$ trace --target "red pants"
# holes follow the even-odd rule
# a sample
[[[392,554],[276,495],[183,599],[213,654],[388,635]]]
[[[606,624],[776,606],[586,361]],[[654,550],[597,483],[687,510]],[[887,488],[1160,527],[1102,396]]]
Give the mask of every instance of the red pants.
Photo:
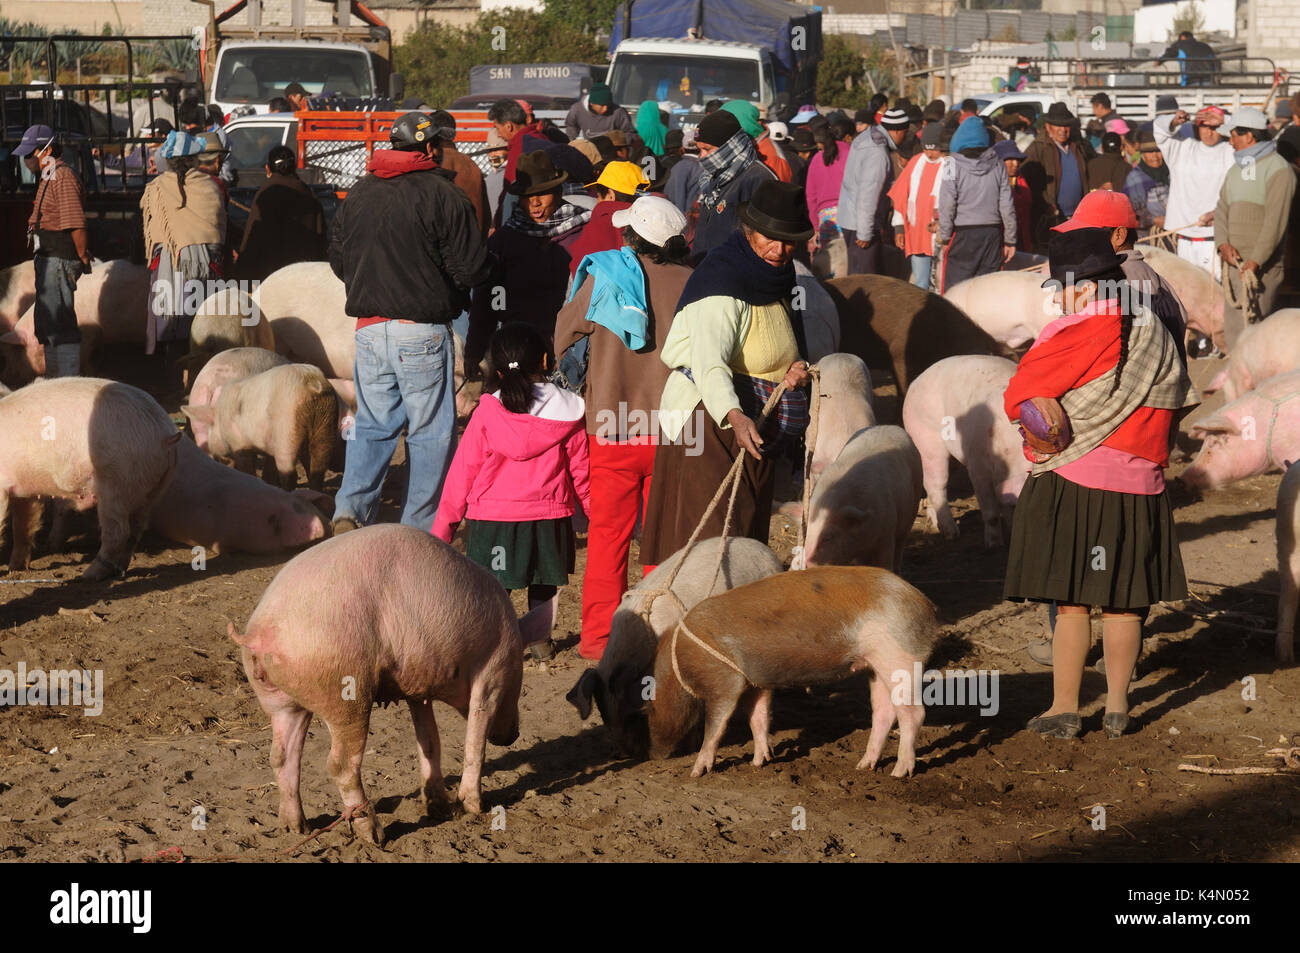
[[[612,617],[628,584],[629,549],[637,517],[642,514],[648,497],[656,447],[647,437],[621,444],[589,437],[591,508],[583,588],[582,628],[578,653],[585,658],[599,660],[607,644]]]

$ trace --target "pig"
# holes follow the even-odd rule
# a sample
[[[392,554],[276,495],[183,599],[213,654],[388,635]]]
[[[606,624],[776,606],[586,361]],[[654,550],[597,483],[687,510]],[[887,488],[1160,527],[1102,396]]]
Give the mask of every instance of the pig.
[[[146,393],[128,385],[103,379],[76,377],[35,382],[0,400],[0,525],[6,502],[13,515],[10,571],[29,567],[33,511],[37,496],[68,500],[78,511],[98,506],[101,548],[80,579],[98,581],[125,574],[138,538],[146,527],[151,510],[168,487],[175,471],[180,434],[162,407]]]
[[[226,385],[241,380],[277,366],[288,364],[288,359],[270,350],[259,347],[240,347],[223,351],[212,357],[196,375],[191,386],[187,402],[192,406],[212,406]],[[190,421],[195,441],[206,447],[208,426],[202,422]]]
[[[1221,390],[1226,400],[1231,402],[1268,378],[1300,369],[1300,308],[1287,308],[1275,312],[1261,322],[1247,326],[1239,338],[1223,369],[1211,381],[1205,392],[1209,394]]]
[[[203,302],[195,313],[191,326],[189,353],[176,362],[182,373],[182,378],[187,387],[212,357],[223,351],[236,348],[253,347],[276,351],[274,334],[267,316],[261,313],[255,299],[232,287],[216,291]]]
[[[1011,348],[1019,348],[1034,341],[1046,325],[1060,316],[1060,310],[1053,304],[1053,289],[1043,289],[1044,274],[1036,272],[1003,271],[986,274],[960,282],[945,292],[943,297],[959,308],[977,325],[999,342]]]
[[[298,787],[303,746],[313,714],[323,717],[333,738],[327,767],[361,836],[383,843],[383,828],[363,789],[360,772],[373,704],[406,701],[415,728],[425,810],[435,816],[451,808],[441,773],[440,742],[431,702],[438,699],[454,707],[467,721],[464,763],[458,798],[468,813],[482,813],[481,777],[486,740],[507,747],[518,738],[523,648],[537,634],[528,618],[517,620],[508,595],[492,575],[427,532],[398,524],[375,524],[330,539],[293,557],[273,579],[241,634],[228,622],[228,634],[241,648],[246,677],[272,723],[272,760],[280,793],[279,825],[299,834],[307,829]]]
[[[876,421],[872,405],[872,388],[870,374],[862,359],[853,354],[835,353],[821,358],[817,363],[820,374],[819,411],[815,446],[811,466],[812,474],[817,477],[834,461],[850,438],[860,430],[875,425]]]
[[[316,506],[325,506],[332,513],[332,502],[329,497],[305,488],[290,493],[210,459],[193,441],[186,439],[179,442],[176,474],[154,509],[149,528],[156,534],[186,546],[201,546],[214,553],[242,552],[268,555],[297,549],[330,536],[330,522]]]
[[[680,550],[661,563],[634,588],[625,593],[613,617],[607,645],[598,665],[584,671],[566,697],[584,721],[590,716],[593,699],[618,748],[631,756],[645,758],[649,743],[647,722],[643,710],[645,681],[652,673],[657,642],[679,622],[683,610],[666,594],[655,599],[648,626],[640,614],[647,593],[662,587],[685,551]],[[726,539],[726,553],[716,579],[713,575],[721,539],[716,537],[697,542],[670,588],[687,611],[708,596],[782,572],[783,564],[768,546],[750,538],[734,537]]]
[[[204,441],[197,441],[201,449],[216,457],[233,458],[238,468],[250,473],[259,453],[273,458],[282,489],[291,490],[297,485],[296,463],[301,460],[307,473],[309,488],[320,491],[336,440],[338,424],[337,397],[319,368],[305,364],[286,364],[222,386],[214,404],[208,406],[186,405],[181,408],[188,419],[206,431]]]
[[[6,332],[13,329],[22,315],[31,307],[35,299],[35,274],[33,262],[28,260],[0,270],[0,332]]]
[[[1277,615],[1276,656],[1280,664],[1295,664],[1295,627],[1298,603],[1300,599],[1300,546],[1296,545],[1300,537],[1300,509],[1297,505],[1297,499],[1300,495],[1300,466],[1293,465],[1288,468],[1279,488],[1276,509],[1276,537],[1280,590]]]
[[[840,320],[841,339],[840,350],[860,356],[870,370],[887,370],[894,375],[900,397],[904,396],[913,379],[932,364],[945,357],[961,354],[989,354],[1010,357],[1008,350],[947,300],[904,281],[879,275],[855,275],[823,282],[836,304]]]
[[[1300,458],[1300,371],[1269,378],[1222,408],[1218,412],[1191,425],[1190,436],[1205,440],[1196,457],[1182,476],[1184,484],[1196,489],[1214,489],[1235,481],[1286,467]]]
[[[738,704],[748,716],[754,742],[753,766],[760,767],[772,758],[768,735],[773,690],[832,683],[862,669],[870,669],[871,731],[866,751],[856,768],[875,770],[894,722],[900,726],[900,743],[893,778],[912,776],[915,766],[915,742],[925,714],[919,687],[910,684],[933,650],[939,636],[934,607],[922,593],[897,576],[877,567],[821,567],[770,577],[704,600],[689,612],[671,635],[660,640],[655,657],[655,694],[649,706],[651,758],[668,758],[704,712],[704,741],[690,775],[695,778],[712,769],[720,740]],[[901,687],[900,705],[891,695]]]
[[[143,345],[146,337],[149,284],[149,269],[124,260],[95,262],[89,275],[84,275],[78,280],[74,300],[78,326],[81,332],[81,369],[84,374],[91,369],[93,356],[102,345],[119,343]],[[9,387],[18,388],[46,373],[44,350],[35,335],[34,308],[29,307],[13,328],[0,335],[0,351],[3,355],[4,369],[0,376]]]
[[[948,539],[956,539],[959,531],[948,504],[947,491],[950,455],[967,467],[983,520],[985,547],[992,548],[1002,545],[1011,524],[1011,517],[1031,466],[1022,453],[1023,442],[1017,427],[1005,418],[1001,398],[1017,366],[1011,361],[994,356],[972,355],[949,357],[931,366],[915,380],[903,404],[903,425],[920,453],[930,525]]]
[[[839,350],[840,336],[839,319],[834,302],[810,269],[797,259],[794,263],[797,291],[801,298],[796,302],[802,320],[809,362],[818,362],[825,356]]]
[[[862,430],[850,440],[832,464],[822,474],[811,496],[807,536],[798,565],[837,565],[874,566],[899,572],[904,548],[922,497],[923,473],[921,457],[905,430],[897,426],[881,425]]]
[[[1187,313],[1187,326],[1189,331],[1211,338],[1217,347],[1225,350],[1224,325],[1224,314],[1227,302],[1223,286],[1206,270],[1166,250],[1145,244],[1140,247],[1141,257],[1161,278],[1179,299]]]

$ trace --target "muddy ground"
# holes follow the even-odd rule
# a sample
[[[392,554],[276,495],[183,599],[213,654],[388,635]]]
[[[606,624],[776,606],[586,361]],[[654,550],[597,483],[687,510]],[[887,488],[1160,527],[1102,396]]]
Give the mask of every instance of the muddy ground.
[[[0,860],[138,860],[175,847],[191,859],[464,860],[1300,860],[1300,774],[1216,776],[1178,771],[1180,763],[1224,768],[1277,766],[1265,753],[1300,732],[1300,668],[1279,668],[1272,655],[1277,583],[1273,523],[1278,475],[1260,476],[1198,499],[1177,488],[1173,497],[1192,598],[1153,610],[1133,701],[1137,730],[1119,741],[1106,740],[1100,729],[1105,680],[1090,669],[1084,680],[1084,734],[1074,741],[1048,741],[1021,729],[1050,702],[1051,674],[1023,651],[1044,630],[1046,610],[1001,601],[1005,550],[987,551],[965,473],[954,467],[954,505],[962,538],[944,542],[919,518],[906,554],[904,575],[938,604],[947,635],[932,667],[998,670],[1001,710],[986,718],[970,707],[931,708],[918,745],[918,775],[907,781],[888,777],[898,735],[889,742],[884,773],[857,772],[870,724],[865,680],[856,677],[831,690],[779,692],[773,718],[775,763],[754,769],[746,725],[732,725],[713,775],[690,780],[690,756],[639,764],[618,756],[596,717],[584,725],[564,697],[587,663],[576,655],[580,572],[562,594],[555,659],[525,662],[521,738],[508,749],[490,748],[484,783],[486,814],[433,822],[420,816],[414,736],[404,706],[375,711],[362,777],[390,838],[383,849],[358,840],[342,824],[300,847],[302,836],[278,833],[268,722],[247,684],[225,620],[243,625],[285,558],[219,555],[194,571],[190,551],[148,538],[125,580],[103,584],[72,583],[96,545],[92,532],[73,538],[71,553],[37,558],[31,570],[0,583],[0,667],[103,669],[106,701],[98,717],[62,707],[0,709]],[[325,771],[329,732],[318,720],[305,746],[302,798],[314,828],[334,820],[341,802]],[[464,724],[451,709],[438,705],[449,784],[458,777]],[[795,528],[777,517],[771,543],[788,558]],[[1218,366],[1198,360],[1194,374],[1202,384]]]

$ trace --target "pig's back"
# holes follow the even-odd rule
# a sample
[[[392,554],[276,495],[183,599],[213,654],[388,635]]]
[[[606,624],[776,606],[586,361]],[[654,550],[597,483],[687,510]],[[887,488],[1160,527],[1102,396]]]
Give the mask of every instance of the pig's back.
[[[301,262],[279,269],[262,282],[254,296],[263,314],[271,323],[278,351],[296,362],[310,363],[319,367],[330,377],[351,380],[353,376],[356,319],[347,315],[345,286],[326,262]]]
[[[224,351],[213,357],[199,372],[192,387],[189,403],[195,405],[205,405],[211,402],[211,396],[218,388],[288,363],[287,359],[271,350],[259,347],[241,347]]]

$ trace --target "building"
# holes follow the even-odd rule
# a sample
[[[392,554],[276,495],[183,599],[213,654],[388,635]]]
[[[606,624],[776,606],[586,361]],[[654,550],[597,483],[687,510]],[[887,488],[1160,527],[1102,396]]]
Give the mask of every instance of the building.
[[[0,14],[12,21],[33,23],[51,30],[75,29],[82,33],[100,33],[106,25],[126,32],[143,33],[143,0],[5,0],[0,7]]]

